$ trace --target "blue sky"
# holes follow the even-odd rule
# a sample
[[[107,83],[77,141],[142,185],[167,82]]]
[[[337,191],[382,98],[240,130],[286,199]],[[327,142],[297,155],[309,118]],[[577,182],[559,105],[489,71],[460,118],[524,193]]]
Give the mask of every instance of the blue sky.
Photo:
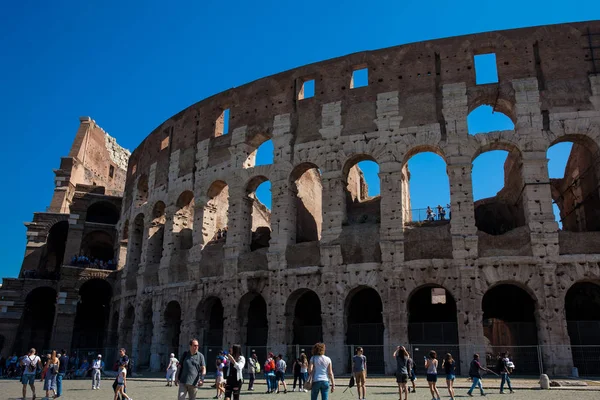
[[[2,54],[0,65],[0,116],[2,121],[4,170],[1,204],[3,212],[0,248],[3,259],[0,276],[15,277],[18,273],[25,248],[25,221],[31,221],[33,211],[44,211],[52,196],[54,169],[58,168],[61,156],[67,155],[78,126],[78,116],[91,116],[123,146],[133,150],[145,136],[163,121],[184,108],[210,95],[247,82],[301,65],[364,50],[381,48],[411,42],[477,32],[600,18],[600,6],[598,1],[579,1],[577,6],[563,1],[445,2],[423,4],[415,2],[333,2],[306,0],[302,2],[274,1],[231,2],[203,1],[60,1],[44,2],[25,0],[18,2],[5,2],[0,13],[0,47]],[[424,196],[413,195],[413,208],[444,201],[442,165],[424,155],[412,163],[414,188],[417,180],[422,181]],[[428,168],[421,176],[417,176],[417,161]],[[433,187],[440,189],[435,198],[428,197]],[[493,179],[484,179],[482,185],[492,184]],[[498,188],[488,189],[493,195]],[[367,168],[367,177],[374,174]]]

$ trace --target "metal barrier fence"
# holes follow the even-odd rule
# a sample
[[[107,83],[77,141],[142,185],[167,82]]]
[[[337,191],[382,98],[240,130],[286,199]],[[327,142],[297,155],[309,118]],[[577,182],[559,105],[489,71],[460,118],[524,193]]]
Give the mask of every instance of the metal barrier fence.
[[[410,221],[404,221],[407,222],[414,222],[433,221],[437,221],[450,220],[451,216],[451,211],[450,207],[441,207],[440,211],[437,207],[432,207],[428,212],[428,208],[423,208],[411,209],[411,217]]]

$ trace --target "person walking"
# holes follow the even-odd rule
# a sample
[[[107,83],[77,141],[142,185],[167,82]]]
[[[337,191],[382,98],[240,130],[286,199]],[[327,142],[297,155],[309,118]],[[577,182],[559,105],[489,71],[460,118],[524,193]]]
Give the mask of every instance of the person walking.
[[[226,355],[228,362],[227,376],[225,386],[225,400],[229,400],[233,397],[234,400],[239,400],[243,377],[243,369],[245,365],[245,358],[242,356],[241,345],[237,344],[234,344]]]
[[[324,343],[316,343],[313,347],[312,352],[312,356],[309,363],[309,375],[312,379],[311,400],[317,400],[320,392],[322,400],[328,400],[329,390],[333,393],[335,389],[335,383],[331,359],[325,355],[326,347]]]
[[[126,365],[120,363],[118,374],[116,380],[116,388],[114,398],[116,400],[126,398],[124,399],[134,400],[129,396],[125,393],[126,384],[126,380],[127,372]]]
[[[486,368],[481,365],[479,361],[479,354],[475,353],[472,360],[470,364],[469,372],[469,376],[472,378],[473,382],[471,387],[468,391],[467,394],[472,397],[472,393],[474,389],[478,386],[480,391],[481,396],[485,396],[482,381],[481,371],[485,371],[493,373],[493,372]]]
[[[102,360],[102,355],[98,354],[96,359],[92,363],[91,370],[92,368],[92,390],[98,390],[100,389],[101,375],[104,368],[104,363]]]
[[[425,366],[427,373],[427,380],[430,391],[433,399],[440,400],[440,395],[436,385],[437,385],[437,369],[438,365],[437,354],[434,350],[430,350],[429,355],[425,359]]]
[[[404,392],[404,399],[407,400],[408,396],[408,390],[407,385],[409,373],[408,367],[409,369],[408,363],[410,358],[408,353],[404,346],[397,346],[396,350],[394,351],[393,356],[396,360],[397,367],[396,376],[396,380],[398,385],[399,395],[399,399],[402,400],[402,395]]]
[[[60,355],[58,356],[59,360],[59,367],[57,376],[56,381],[57,382],[56,387],[57,388],[56,393],[56,398],[61,397],[62,393],[62,383],[66,373],[67,373],[67,370],[69,362],[69,358],[67,354],[65,349],[62,349]]]
[[[254,391],[254,382],[256,378],[256,374],[261,372],[260,371],[260,364],[257,357],[256,353],[253,351],[248,361],[248,374],[249,376],[248,391]]]
[[[30,386],[33,398],[34,400],[36,397],[35,383],[35,379],[36,373],[38,368],[42,368],[41,360],[36,354],[36,348],[31,348],[26,356],[22,357],[20,364],[23,368],[23,373],[21,378],[21,382],[23,386],[22,390],[23,398],[26,398],[27,386],[28,384]]]
[[[178,400],[184,400],[188,394],[190,400],[196,400],[197,388],[203,385],[206,373],[206,367],[204,355],[198,351],[199,349],[199,343],[197,339],[191,339],[189,343],[189,351],[184,352],[181,358],[180,367],[176,375],[175,385],[179,386],[178,393]]]
[[[299,390],[303,392],[307,392],[307,391],[304,386],[308,377],[308,364],[309,366],[308,360],[306,355],[303,351],[300,355],[300,373],[301,375],[300,388]]]
[[[276,393],[280,393],[280,384],[283,384],[284,394],[287,393],[287,386],[285,380],[285,374],[287,366],[282,354],[279,354],[276,359],[276,370],[275,372],[277,384],[277,389]]]
[[[46,398],[50,398],[50,391],[54,392],[53,393],[53,397],[56,397],[56,378],[58,373],[59,365],[59,360],[54,349],[46,362],[46,373],[44,379],[44,389],[46,392]]]
[[[167,382],[166,386],[173,386],[173,384],[175,380],[175,376],[178,368],[179,362],[177,358],[175,357],[174,353],[170,353],[169,363],[166,370],[166,378]]]
[[[509,376],[511,371],[508,365],[510,361],[507,355],[508,354],[504,352],[500,354],[498,362],[498,371],[500,372],[501,380],[500,390],[500,394],[504,394],[504,387],[507,383],[510,393],[514,393],[511,385],[511,381]]]
[[[446,381],[448,390],[451,400],[454,400],[455,396],[454,388],[453,386],[455,379],[456,364],[455,361],[450,353],[447,353],[442,363],[442,367],[444,368],[446,376]]]
[[[352,361],[352,371],[354,375],[355,379],[355,383],[357,388],[358,399],[365,399],[366,393],[365,383],[367,371],[367,360],[362,347],[357,347],[354,355]]]
[[[409,375],[409,378],[411,382],[412,388],[412,393],[416,393],[416,384],[415,382],[417,378],[416,376],[414,360],[412,358],[409,353],[409,357],[407,361],[407,367]],[[410,387],[408,390],[410,394]]]

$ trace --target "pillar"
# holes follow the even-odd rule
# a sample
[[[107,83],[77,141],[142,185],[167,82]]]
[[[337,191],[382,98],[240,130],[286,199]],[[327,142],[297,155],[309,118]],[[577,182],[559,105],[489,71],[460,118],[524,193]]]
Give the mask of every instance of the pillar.
[[[382,258],[382,262],[388,266],[398,265],[404,261],[404,252],[403,231],[404,227],[403,208],[403,187],[402,164],[395,162],[381,163],[379,175],[381,188],[380,243]]]
[[[463,156],[456,156],[447,158],[447,168],[450,185],[450,196],[451,200],[450,215],[450,229],[452,238],[453,254],[453,259],[461,259],[476,258],[478,254],[478,244],[477,229],[475,224],[473,194],[471,174],[472,172],[472,165],[469,159]]]

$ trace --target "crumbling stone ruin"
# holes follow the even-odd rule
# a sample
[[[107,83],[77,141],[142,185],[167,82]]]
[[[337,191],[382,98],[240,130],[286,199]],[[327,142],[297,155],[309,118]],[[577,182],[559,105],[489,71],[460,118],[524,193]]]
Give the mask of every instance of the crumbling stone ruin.
[[[28,244],[20,278],[3,280],[0,319],[3,353],[30,347],[96,348],[125,346],[141,368],[159,369],[170,351],[181,352],[190,337],[198,337],[208,353],[235,341],[262,354],[268,349],[288,354],[324,339],[338,370],[345,368],[353,345],[363,345],[370,358],[370,372],[393,372],[392,346],[411,343],[415,358],[435,344],[437,353],[452,352],[464,368],[475,350],[485,355],[508,347],[525,372],[561,374],[584,365],[580,345],[600,345],[600,151],[600,60],[590,47],[600,45],[600,20],[470,35],[353,54],[287,71],[220,93],[191,106],[159,125],[130,155],[88,118],[83,118],[72,149],[56,173],[56,189],[48,212],[36,214],[27,226]],[[451,219],[433,224],[413,224],[410,203],[408,159],[426,150],[440,155],[446,162],[451,194]],[[505,187],[494,197],[473,202],[471,171],[474,158],[490,150],[506,150]],[[512,119],[514,130],[469,135],[466,116],[480,105],[488,105]],[[563,179],[549,179],[546,151],[560,141],[574,143]],[[474,57],[495,53],[498,83],[477,84]],[[358,161],[378,162],[381,195],[370,199]],[[69,265],[71,256],[84,254],[101,260],[116,259],[114,270],[87,264]],[[270,139],[274,145],[274,162],[256,166],[256,149]],[[266,180],[272,184],[272,208],[257,201],[255,189]],[[368,68],[368,84],[356,88],[353,71]],[[554,219],[553,202],[559,207],[562,230]],[[586,373],[599,373],[595,364]]]

